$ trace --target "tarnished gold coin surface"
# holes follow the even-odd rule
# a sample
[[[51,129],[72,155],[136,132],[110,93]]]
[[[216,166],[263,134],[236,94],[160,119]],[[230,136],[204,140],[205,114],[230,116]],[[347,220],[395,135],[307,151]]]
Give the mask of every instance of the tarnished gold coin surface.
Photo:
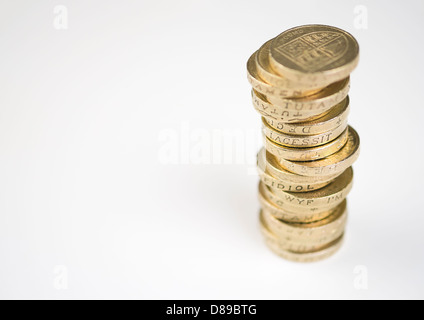
[[[272,40],[270,47],[270,65],[277,73],[283,75],[290,80],[308,85],[320,85],[324,86],[347,77],[354,69],[357,65],[359,60],[359,45],[353,36],[345,31],[335,27],[323,25],[303,25],[285,31]]]
[[[278,160],[281,166],[287,170],[300,175],[309,176],[326,176],[341,173],[353,164],[359,156],[360,148],[360,140],[358,134],[353,128],[349,126],[348,140],[344,146],[337,152],[325,158],[314,161],[306,161],[296,162],[287,160],[280,158]]]
[[[264,135],[264,139],[263,137],[265,147],[269,152],[279,159],[280,158],[293,161],[309,161],[321,159],[327,157],[341,149],[347,141],[348,135],[348,129],[346,128],[341,135],[340,135],[335,139],[323,145],[315,147],[302,148],[290,147],[283,146],[276,143],[272,141]]]
[[[305,122],[297,123],[290,123],[277,120],[268,117],[264,117],[268,124],[273,128],[278,131],[289,134],[298,135],[312,135],[327,132],[333,129],[346,122],[348,117],[350,107],[349,106],[349,95],[344,100],[333,107],[326,113],[322,116],[318,118]]]

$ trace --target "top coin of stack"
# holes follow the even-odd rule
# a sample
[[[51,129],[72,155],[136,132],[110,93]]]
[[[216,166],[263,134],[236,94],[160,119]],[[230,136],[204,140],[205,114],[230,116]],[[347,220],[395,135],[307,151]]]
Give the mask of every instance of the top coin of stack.
[[[254,107],[262,116],[264,147],[258,154],[258,169],[261,180],[259,187],[259,197],[262,207],[260,215],[261,228],[267,244],[275,253],[290,260],[306,262],[320,260],[332,254],[341,246],[346,220],[346,197],[352,186],[353,173],[351,166],[359,154],[359,137],[355,130],[347,124],[347,118],[350,108],[348,93],[350,85],[350,74],[358,64],[359,54],[359,47],[352,35],[338,28],[322,25],[307,25],[289,29],[261,46],[247,61],[248,79],[252,87],[252,100]]]

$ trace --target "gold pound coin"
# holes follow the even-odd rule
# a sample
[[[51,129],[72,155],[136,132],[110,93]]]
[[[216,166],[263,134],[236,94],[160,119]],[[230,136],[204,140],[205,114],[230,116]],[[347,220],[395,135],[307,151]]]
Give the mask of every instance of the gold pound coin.
[[[303,208],[295,207],[291,207],[287,206],[283,208],[278,202],[281,201],[276,197],[275,197],[266,185],[261,182],[259,185],[259,200],[261,205],[263,209],[267,211],[278,219],[288,222],[304,223],[308,223],[318,221],[323,219],[331,215],[333,207],[325,208],[318,208],[315,210],[310,210]]]
[[[341,149],[347,141],[348,135],[348,129],[346,128],[343,133],[333,140],[323,145],[315,147],[303,148],[296,148],[283,146],[276,143],[272,141],[264,135],[264,140],[265,148],[272,154],[280,161],[280,158],[293,161],[309,161],[321,159],[327,157]]]
[[[252,89],[252,102],[254,107],[256,111],[266,118],[289,123],[295,123],[308,121],[320,118],[328,112],[328,109],[321,110],[321,109],[311,111],[288,109],[271,104],[263,94]]]
[[[318,86],[303,85],[299,83],[296,83],[288,79],[283,76],[276,74],[269,64],[269,56],[270,52],[269,50],[272,40],[268,40],[257,52],[256,56],[256,70],[259,77],[269,84],[275,87],[279,87],[284,88],[288,93],[288,97],[293,90],[292,96],[299,96],[302,92],[306,92],[309,94],[316,92],[322,89],[321,85],[317,87]]]
[[[265,184],[276,189],[280,190],[284,190],[294,192],[303,192],[315,190],[323,187],[329,184],[329,182],[311,182],[301,181],[301,178],[297,182],[292,180],[296,180],[295,177],[291,177],[285,180],[278,179],[271,175],[271,174],[268,170],[269,165],[267,163],[266,155],[266,151],[263,147],[257,155],[257,168],[261,181]],[[290,173],[286,171],[287,176],[296,176]]]
[[[360,140],[358,134],[353,128],[349,126],[348,136],[348,140],[344,146],[337,152],[325,158],[314,161],[305,161],[297,162],[286,160],[280,157],[278,160],[281,166],[287,170],[300,175],[307,176],[326,176],[341,173],[353,164],[359,156],[360,146]]]
[[[306,223],[312,222],[323,219],[329,215],[331,210],[340,202],[333,203],[325,206],[305,206],[297,205],[293,202],[288,201],[282,198],[278,195],[269,187],[260,182],[260,186],[259,188],[265,194],[267,199],[274,205],[279,208],[283,211],[297,216],[298,220],[295,222]],[[283,218],[277,217],[282,220],[289,222],[296,221],[294,220],[287,220]],[[312,217],[316,217],[317,214],[322,218],[313,220]]]
[[[336,178],[339,174],[334,174],[326,176],[319,176],[311,177],[299,175],[291,172],[283,168],[280,164],[277,158],[272,154],[264,150],[259,153],[264,152],[266,155],[266,167],[270,175],[283,182],[289,182],[293,184],[308,185],[315,186],[315,189],[318,189],[317,185],[325,184],[326,185]]]
[[[324,88],[320,91],[311,95],[294,99],[283,98],[272,94],[265,94],[268,103],[275,107],[277,112],[292,110],[293,111],[322,113],[330,109],[345,99],[348,94],[350,86],[350,82],[349,78],[345,78],[345,79],[331,84]]]
[[[263,213],[263,209],[260,215],[260,220],[261,228],[269,231],[273,236],[272,240],[280,249],[300,253],[304,253],[314,251],[318,251],[326,247],[330,241],[326,243],[321,243],[318,241],[299,241],[291,239],[285,239],[278,236],[272,233],[265,221]],[[263,231],[264,236],[267,236],[266,232]]]
[[[274,39],[270,46],[270,65],[277,73],[295,82],[302,83],[306,85],[319,85],[324,86],[347,77],[354,69],[357,65],[359,60],[359,45],[353,36],[345,31],[335,27],[323,25],[306,25],[293,28],[283,32]]]
[[[346,130],[347,126],[347,121],[341,124],[337,127],[327,132],[322,133],[314,135],[302,136],[294,135],[290,134],[282,133],[272,128],[263,117],[262,119],[262,131],[264,135],[272,141],[282,146],[300,148],[314,147],[318,146],[323,145],[332,141],[338,137]]]
[[[275,218],[271,213],[264,209],[261,210],[261,215],[265,226],[281,241],[291,241],[295,243],[309,243],[313,242],[317,244],[325,244],[335,240],[337,238],[343,233],[347,220],[347,202],[345,199],[343,202],[330,211],[333,212],[326,218],[316,222],[308,223],[289,223]]]
[[[318,208],[338,205],[344,200],[352,188],[353,178],[353,169],[350,167],[339,176],[326,186],[317,190],[301,193],[294,193],[276,188],[270,187],[274,195],[278,197],[281,201],[290,205],[302,208]]]
[[[311,135],[318,134],[330,131],[337,127],[343,123],[347,122],[350,107],[349,104],[349,95],[344,100],[333,107],[326,113],[322,116],[316,119],[310,121],[298,123],[288,123],[277,120],[271,119],[273,118],[264,117],[267,122],[271,127],[280,132],[295,135]]]
[[[304,263],[317,262],[325,259],[330,257],[337,252],[340,248],[343,242],[343,234],[338,238],[332,242],[325,246],[319,250],[315,251],[303,252],[296,252],[284,249],[275,241],[275,237],[265,228],[261,228],[262,233],[265,238],[265,242],[267,246],[272,252],[281,257],[287,260],[294,262]]]
[[[257,52],[255,52],[249,59],[247,63],[248,80],[252,87],[257,91],[262,93],[266,95],[270,94],[271,95],[283,98],[296,97],[301,97],[309,95],[315,91],[310,92],[310,90],[304,90],[304,91],[296,89],[291,89],[283,87],[274,86],[264,81],[259,75],[257,69],[256,60]]]

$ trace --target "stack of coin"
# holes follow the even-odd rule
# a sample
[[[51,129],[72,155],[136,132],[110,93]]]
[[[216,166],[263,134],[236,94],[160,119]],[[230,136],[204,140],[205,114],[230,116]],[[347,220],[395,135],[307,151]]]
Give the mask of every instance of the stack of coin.
[[[357,65],[359,57],[359,47],[352,35],[335,27],[320,25],[307,25],[289,29],[261,46],[247,61],[248,79],[252,87],[252,99],[254,107],[262,117],[262,128],[264,147],[258,154],[258,169],[261,180],[259,186],[259,199],[262,207],[260,213],[260,225],[268,247],[277,254],[287,259],[300,262],[308,262],[320,260],[334,254],[342,243],[347,217],[347,196],[352,187],[353,171],[351,166],[359,155],[359,137],[355,130],[346,123],[351,103],[348,96],[350,84],[349,75]]]

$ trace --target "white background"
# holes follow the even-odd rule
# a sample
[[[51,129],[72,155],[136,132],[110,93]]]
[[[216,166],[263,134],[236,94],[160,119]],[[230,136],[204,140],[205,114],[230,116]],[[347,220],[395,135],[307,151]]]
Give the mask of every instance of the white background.
[[[2,1],[0,5],[0,298],[99,298],[190,299],[395,298],[424,298],[424,217],[422,189],[423,173],[423,55],[424,5],[422,1],[133,1]],[[352,75],[350,123],[361,135],[361,155],[355,166],[355,185],[349,197],[350,217],[344,246],[334,257],[319,263],[302,265],[285,261],[270,253],[262,241],[258,226],[257,176],[251,174],[257,147],[248,136],[260,136],[260,119],[252,107],[245,67],[248,58],[262,43],[288,28],[310,22],[334,25],[351,32],[361,45],[361,62]],[[196,163],[181,146],[187,143],[190,154],[207,145],[208,136],[223,130],[244,132],[246,139],[241,163],[221,164]],[[169,165],[161,155],[166,141],[160,138],[175,133],[178,159]],[[54,27],[55,5],[65,5],[68,10],[68,30],[58,30]],[[354,8],[364,4],[368,10],[368,30],[355,28]],[[356,290],[354,269],[363,265],[368,272],[368,290]],[[221,150],[211,150],[219,160]],[[183,135],[188,126],[189,139]],[[207,138],[199,144],[199,135]]]

